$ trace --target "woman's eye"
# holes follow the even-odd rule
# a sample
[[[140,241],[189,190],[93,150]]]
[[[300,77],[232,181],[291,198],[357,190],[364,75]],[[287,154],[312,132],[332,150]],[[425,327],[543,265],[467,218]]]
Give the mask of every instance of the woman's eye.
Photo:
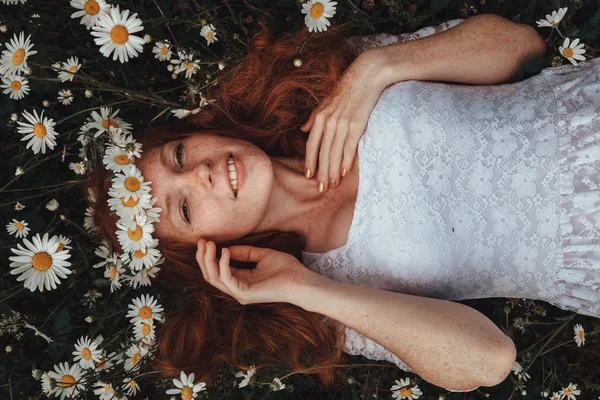
[[[181,149],[182,145],[181,143],[177,146],[176,153],[176,159],[180,166],[183,168],[182,161],[180,161],[181,159]]]
[[[182,207],[183,211],[183,213],[187,221],[190,222],[189,217],[187,211],[187,206],[185,202]]]

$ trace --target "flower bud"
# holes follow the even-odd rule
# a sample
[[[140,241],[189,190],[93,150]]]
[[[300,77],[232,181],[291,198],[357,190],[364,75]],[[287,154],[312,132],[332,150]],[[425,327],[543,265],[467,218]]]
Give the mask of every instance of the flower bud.
[[[171,75],[172,79],[177,79],[177,74],[174,73]]]
[[[299,67],[303,65],[302,60],[300,58],[296,58],[295,60],[294,58],[293,64],[294,62],[294,66]]]
[[[19,115],[16,113],[12,113],[11,116],[11,121],[15,122],[18,121]]]
[[[93,316],[89,316],[85,318],[85,321],[89,323],[92,323],[94,321],[94,317]]]
[[[49,107],[50,104],[48,100],[44,100],[43,102],[43,106],[45,107]]]
[[[219,70],[223,70],[225,68],[225,64],[221,62],[219,62],[218,65]]]
[[[144,34],[144,39],[145,43],[150,43],[152,41],[152,37],[148,34],[146,34],[145,36]]]
[[[59,205],[59,204],[56,199],[51,199],[46,205],[45,207],[49,210],[51,211],[55,211],[58,209]]]
[[[8,30],[6,25],[1,25],[0,28],[0,32],[4,33],[8,32],[6,31]]]
[[[88,98],[94,97],[93,96],[93,91],[91,90],[86,90],[85,93],[85,97]]]
[[[170,64],[167,66],[167,70],[170,72],[173,72],[174,68],[172,64]]]
[[[24,171],[22,167],[20,166],[19,165],[16,169],[15,176],[18,176],[24,174]]]
[[[11,345],[7,345],[5,348],[6,353],[8,353],[12,352],[13,349]]]
[[[66,216],[63,214],[61,214],[60,217],[62,221],[66,221]]]

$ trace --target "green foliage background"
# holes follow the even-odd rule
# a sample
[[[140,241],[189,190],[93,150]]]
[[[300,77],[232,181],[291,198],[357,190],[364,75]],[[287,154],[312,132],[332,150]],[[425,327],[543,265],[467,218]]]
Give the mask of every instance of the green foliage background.
[[[28,59],[34,73],[29,76],[30,94],[18,102],[0,94],[0,194],[1,220],[3,227],[14,218],[27,220],[31,230],[28,240],[37,233],[63,234],[72,239],[71,263],[76,272],[61,283],[58,289],[50,292],[28,292],[9,272],[11,250],[20,240],[0,231],[0,312],[5,323],[14,310],[26,315],[27,321],[54,339],[51,344],[17,323],[15,333],[5,329],[0,334],[0,398],[5,399],[42,398],[40,383],[31,377],[32,368],[48,371],[58,362],[71,361],[74,344],[79,337],[103,334],[105,341],[102,346],[115,346],[129,334],[125,311],[132,298],[142,293],[160,291],[156,287],[133,290],[125,286],[111,295],[101,270],[91,267],[100,260],[93,254],[97,244],[83,228],[85,204],[81,187],[83,179],[68,168],[68,162],[79,162],[77,134],[90,112],[104,106],[122,109],[118,115],[138,129],[154,118],[172,118],[169,108],[191,108],[198,99],[188,92],[190,86],[205,94],[219,76],[218,62],[232,64],[246,49],[248,37],[260,15],[266,14],[271,28],[278,34],[305,29],[301,2],[284,0],[208,1],[157,0],[147,1],[109,1],[133,12],[143,21],[144,31],[137,35],[150,34],[154,40],[168,39],[177,46],[193,50],[201,60],[201,67],[192,80],[172,79],[165,62],[158,62],[151,50],[153,44],[146,44],[143,54],[123,64],[101,55],[88,30],[70,15],[76,10],[66,1],[28,0],[26,4],[0,5],[0,25],[7,25],[8,32],[0,34],[0,42],[4,43],[21,30],[30,35],[38,53]],[[499,399],[538,398],[543,388],[558,391],[572,382],[583,392],[577,399],[594,399],[600,396],[599,320],[563,311],[543,302],[496,298],[460,301],[486,314],[515,341],[519,353],[517,359],[531,377],[525,384],[512,374],[500,385],[467,393],[449,393],[384,361],[372,361],[359,356],[348,356],[351,365],[340,367],[349,382],[334,390],[327,390],[310,375],[295,374],[282,378],[290,372],[278,367],[256,371],[257,384],[239,389],[233,374],[237,371],[224,369],[223,382],[200,393],[199,398],[224,399],[326,399],[391,398],[391,387],[395,381],[408,376],[424,392],[421,398],[430,400],[446,393],[446,399]],[[557,51],[563,39],[549,28],[537,28],[535,22],[560,7],[569,7],[560,29],[564,35],[573,39],[577,37],[588,46],[587,54],[595,58],[600,44],[600,3],[589,0],[554,1],[528,0],[355,0],[338,0],[336,14],[330,19],[331,25],[352,24],[356,36],[385,32],[393,34],[409,32],[449,20],[484,13],[492,13],[534,26],[547,41],[548,53],[524,66],[524,78],[559,62],[568,63]],[[10,121],[11,113],[40,110],[57,122],[58,144],[55,150],[36,155],[21,142],[16,123]],[[136,398],[166,399],[165,390],[172,387],[170,380],[159,380],[151,369],[143,369],[138,381],[142,389]],[[83,66],[72,82],[61,83],[49,67],[54,62],[67,60],[68,56],[78,56]],[[203,19],[216,27],[218,41],[209,46],[199,34]],[[92,310],[82,304],[83,294],[94,287],[104,294]],[[573,339],[573,326],[580,322],[586,330],[586,345],[578,349]],[[71,89],[75,102],[65,107],[56,100],[58,89]],[[287,388],[272,393],[268,384],[274,377],[280,377]],[[53,197],[61,203],[58,212],[48,211],[44,206]],[[16,200],[27,206],[23,211],[14,211]],[[18,177],[13,174],[19,165],[27,172]],[[160,302],[169,310],[168,296],[162,295]],[[93,98],[83,96],[86,89],[94,90]],[[90,314],[96,318],[90,325],[84,319]],[[98,398],[92,392],[80,398]],[[42,107],[43,100],[50,100],[50,107]]]

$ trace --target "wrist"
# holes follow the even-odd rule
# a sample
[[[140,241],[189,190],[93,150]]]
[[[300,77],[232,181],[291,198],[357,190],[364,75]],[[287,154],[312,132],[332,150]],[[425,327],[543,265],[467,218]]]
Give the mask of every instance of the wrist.
[[[398,43],[394,44],[370,49],[360,55],[372,60],[377,65],[377,69],[371,71],[372,79],[375,79],[375,83],[381,86],[383,90],[388,86],[398,82],[410,80],[419,80],[418,71],[405,55],[403,49],[408,43]]]
[[[318,294],[338,282],[310,270],[306,268],[306,271],[300,276],[294,289],[290,294],[288,302],[298,306],[308,311],[315,312],[319,312],[318,302],[314,300],[319,298]]]

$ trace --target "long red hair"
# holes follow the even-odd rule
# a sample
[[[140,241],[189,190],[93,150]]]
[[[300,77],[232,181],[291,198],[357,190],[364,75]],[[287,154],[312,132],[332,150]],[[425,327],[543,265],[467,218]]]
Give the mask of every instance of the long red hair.
[[[205,281],[195,258],[196,246],[172,240],[159,242],[158,248],[166,260],[154,282],[178,290],[181,297],[176,302],[181,307],[168,317],[158,332],[159,354],[153,362],[166,376],[183,371],[193,372],[204,382],[213,383],[219,371],[215,367],[221,361],[246,371],[252,362],[258,367],[269,365],[284,365],[296,372],[311,368],[326,387],[338,386],[341,382],[340,370],[327,366],[346,361],[342,351],[345,338],[342,330],[321,314],[310,312],[290,303],[270,303],[243,305]],[[208,98],[216,98],[215,102],[206,106],[197,114],[180,121],[151,125],[133,135],[145,150],[182,137],[199,133],[212,133],[247,140],[260,148],[269,156],[304,157],[308,134],[299,129],[319,103],[330,93],[354,56],[344,45],[344,27],[329,27],[327,31],[311,35],[306,29],[275,40],[262,17],[257,31],[250,39],[247,54],[221,75],[216,91]],[[121,250],[115,231],[118,216],[111,213],[107,203],[110,173],[101,166],[89,176],[86,187],[96,193],[96,201],[89,200],[94,221],[102,236],[109,237],[116,249]],[[240,244],[271,248],[294,255],[299,261],[306,241],[297,233],[272,231],[254,234],[226,243],[217,244],[217,255],[223,247]],[[232,260],[231,265],[238,268],[253,268],[255,264],[245,264]],[[299,56],[303,65],[296,67],[293,61]]]

